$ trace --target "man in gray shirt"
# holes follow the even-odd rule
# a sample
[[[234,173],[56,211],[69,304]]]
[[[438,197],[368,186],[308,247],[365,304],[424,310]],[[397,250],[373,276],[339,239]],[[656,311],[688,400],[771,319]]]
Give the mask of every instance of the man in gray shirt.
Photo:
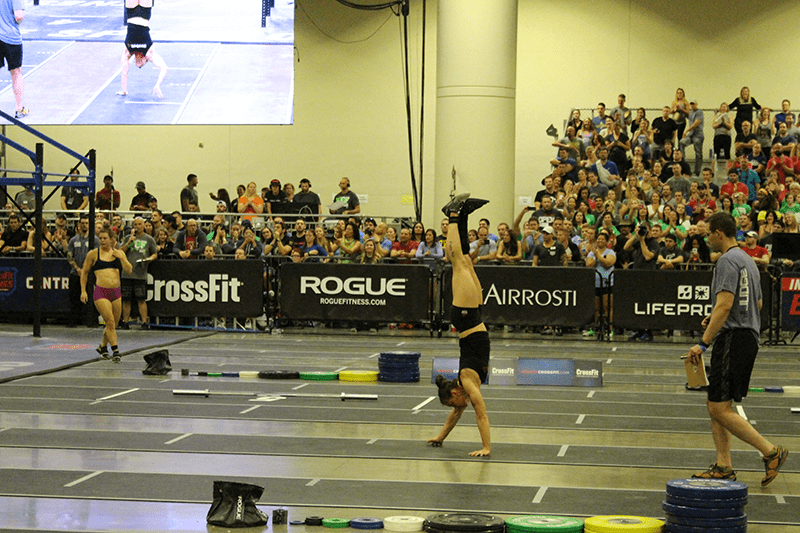
[[[682,175],[681,165],[678,163],[673,163],[672,168],[673,172],[672,177],[667,180],[666,185],[669,185],[673,193],[678,192],[682,192],[685,199],[690,197],[691,182],[686,176]]]
[[[690,111],[688,115],[687,121],[688,126],[684,132],[683,137],[680,141],[681,150],[685,153],[686,147],[692,144],[694,148],[695,162],[694,175],[699,177],[701,174],[703,161],[704,121],[704,116],[702,110],[698,109],[697,100],[690,100]]]
[[[747,395],[750,377],[759,347],[760,315],[762,296],[759,271],[752,259],[736,243],[736,220],[725,211],[710,216],[708,242],[713,252],[722,254],[716,264],[711,289],[712,312],[702,322],[705,330],[699,343],[690,349],[688,356],[693,365],[702,365],[702,353],[713,343],[708,390],[707,407],[711,418],[712,434],[716,449],[716,462],[705,471],[694,475],[695,478],[736,480],[736,475],[732,467],[730,439],[732,435],[762,452],[766,474],[760,484],[765,487],[776,477],[788,454],[788,450],[770,443],[743,417],[732,406],[733,401],[740,402]]]
[[[97,321],[92,315],[95,306],[85,304],[80,300],[81,292],[81,285],[80,281],[83,264],[90,249],[99,248],[99,239],[95,236],[93,246],[89,247],[89,218],[88,214],[81,214],[76,233],[69,241],[67,247],[67,257],[71,268],[69,282],[69,298],[71,311],[69,324],[72,328],[82,323],[88,327],[97,326]],[[92,287],[87,287],[88,291],[92,291]]]
[[[130,319],[132,299],[137,300],[143,329],[148,329],[148,313],[146,299],[147,295],[146,286],[148,264],[157,258],[158,250],[154,238],[144,232],[144,218],[136,217],[133,222],[133,228],[128,237],[122,239],[119,248],[125,251],[128,260],[134,268],[130,274],[122,272],[121,287],[123,302],[123,313],[121,325],[122,329],[129,329],[128,323]]]

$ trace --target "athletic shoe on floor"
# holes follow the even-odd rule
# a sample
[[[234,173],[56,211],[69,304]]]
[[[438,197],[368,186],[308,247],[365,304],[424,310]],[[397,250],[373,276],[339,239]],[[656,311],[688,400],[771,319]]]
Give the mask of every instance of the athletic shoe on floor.
[[[119,329],[124,330],[129,330],[130,328],[130,326],[128,322],[120,322],[118,326]]]
[[[111,355],[108,350],[109,349],[105,346],[98,346],[96,349],[97,353],[104,359],[109,360],[111,359]]]
[[[466,192],[455,196],[441,209],[445,216],[449,217],[451,213],[459,213],[462,206],[465,201],[470,197],[470,193]]]
[[[145,322],[144,321],[141,325],[141,330],[149,330],[149,323]]]
[[[593,337],[595,334],[593,330],[591,329],[587,329],[589,330],[583,330],[582,332],[582,336],[585,337]]]
[[[24,107],[21,109],[16,111],[15,113],[15,117],[16,119],[20,119],[25,117],[29,115],[30,113],[29,109],[28,109]]]
[[[736,481],[736,472],[729,467],[721,467],[715,463],[711,465],[706,471],[692,475],[692,478],[701,479],[715,479]]]
[[[117,353],[115,353],[112,358],[112,362],[115,363],[119,363],[121,362],[121,358],[119,354]]]
[[[773,481],[778,474],[781,467],[784,463],[788,455],[788,450],[782,447],[778,446],[772,454],[763,457],[765,467],[766,475],[761,482],[761,486],[766,486]]]

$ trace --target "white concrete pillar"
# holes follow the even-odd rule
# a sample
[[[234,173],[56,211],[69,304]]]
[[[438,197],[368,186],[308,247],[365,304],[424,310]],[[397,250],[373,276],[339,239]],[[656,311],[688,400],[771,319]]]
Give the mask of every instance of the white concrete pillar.
[[[437,21],[437,80],[435,169],[436,173],[435,202],[437,207],[446,204],[452,189],[451,170],[456,167],[456,191],[469,191],[474,196],[488,199],[492,202],[475,214],[476,219],[469,227],[477,227],[477,218],[485,217],[491,221],[493,234],[499,222],[512,223],[514,218],[516,60],[517,24],[517,0],[439,0]]]

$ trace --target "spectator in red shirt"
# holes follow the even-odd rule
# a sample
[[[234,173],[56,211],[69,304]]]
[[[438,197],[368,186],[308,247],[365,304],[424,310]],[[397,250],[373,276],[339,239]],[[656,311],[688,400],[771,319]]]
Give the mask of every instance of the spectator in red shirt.
[[[393,258],[404,260],[400,262],[408,262],[408,259],[416,257],[416,251],[419,243],[411,239],[411,230],[408,228],[402,228],[400,234],[399,242],[396,242],[392,245],[391,256]]]
[[[771,151],[771,157],[767,164],[766,173],[769,174],[772,170],[776,170],[778,174],[779,183],[784,186],[785,182],[785,178],[786,174],[795,174],[795,161],[789,156],[782,154],[783,149],[781,144],[773,144]]]
[[[689,204],[695,216],[695,222],[705,219],[705,212],[706,208],[710,208],[712,211],[716,211],[716,204],[713,198],[708,196],[708,190],[706,185],[703,181],[697,184],[697,196],[690,201]]]
[[[720,195],[726,195],[733,197],[736,192],[742,192],[746,199],[749,195],[749,188],[744,184],[740,182],[738,172],[734,167],[728,170],[728,182],[723,185],[720,189]]]
[[[757,265],[761,266],[768,265],[770,261],[770,254],[767,249],[757,244],[758,238],[758,232],[751,230],[746,233],[745,244],[741,249],[748,255],[753,258]]]
[[[96,209],[98,210],[107,211],[119,209],[121,200],[119,191],[115,190],[113,184],[113,176],[107,175],[103,178],[104,188],[96,193]]]

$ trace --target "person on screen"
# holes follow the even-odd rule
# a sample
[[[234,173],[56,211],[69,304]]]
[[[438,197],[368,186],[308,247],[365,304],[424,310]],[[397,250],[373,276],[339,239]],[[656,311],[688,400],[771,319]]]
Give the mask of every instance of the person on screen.
[[[130,58],[134,56],[136,66],[141,69],[149,60],[160,69],[159,76],[152,93],[159,98],[164,98],[160,86],[167,73],[167,66],[162,57],[151,49],[153,44],[150,36],[149,21],[154,0],[125,0],[127,27],[127,33],[125,41],[125,49],[122,58],[121,90],[115,94],[123,96],[127,94],[127,82]]]
[[[2,0],[0,7],[0,67],[5,62],[12,79],[12,88],[15,98],[16,104],[15,119],[23,118],[29,114],[29,110],[22,105],[23,92],[23,76],[21,68],[23,53],[21,34],[19,26],[25,15],[23,0]]]

